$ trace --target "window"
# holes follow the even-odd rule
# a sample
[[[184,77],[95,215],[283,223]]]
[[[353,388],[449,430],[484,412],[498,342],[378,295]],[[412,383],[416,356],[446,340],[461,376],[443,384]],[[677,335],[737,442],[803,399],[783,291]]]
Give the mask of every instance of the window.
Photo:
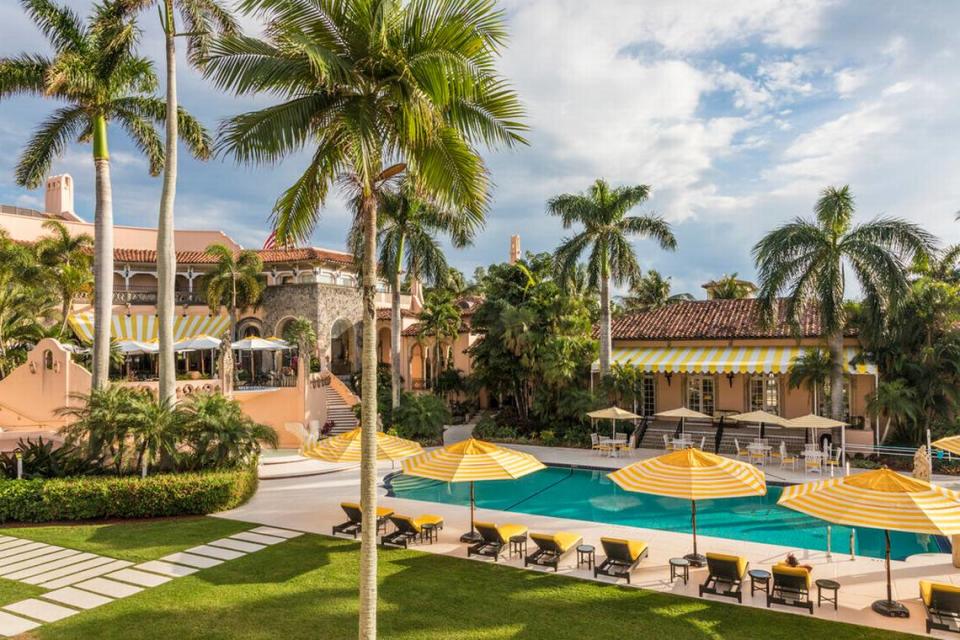
[[[656,388],[655,377],[652,375],[644,375],[642,379],[642,401],[641,414],[644,416],[652,416],[656,411]]]
[[[692,376],[688,378],[687,387],[687,408],[709,415],[713,415],[715,406],[715,399],[714,378],[706,376]]]
[[[751,377],[749,383],[749,401],[750,411],[766,411],[774,414],[779,415],[779,386],[777,376],[773,374],[761,375]]]
[[[54,360],[52,351],[48,349],[44,351],[43,356],[43,360],[45,369],[49,370],[53,370],[54,366]]]
[[[823,382],[823,390],[819,398],[818,415],[826,417],[830,416],[832,403],[830,389],[830,380],[828,379]],[[850,379],[845,377],[842,389],[843,398],[842,399],[842,409],[841,413],[844,418],[849,420],[850,416],[850,408],[849,404],[850,394]]]

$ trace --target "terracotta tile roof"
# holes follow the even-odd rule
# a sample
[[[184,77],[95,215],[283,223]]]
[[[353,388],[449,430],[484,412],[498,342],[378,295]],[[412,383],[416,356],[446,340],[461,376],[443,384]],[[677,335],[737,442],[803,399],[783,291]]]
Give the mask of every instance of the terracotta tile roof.
[[[612,320],[612,335],[614,339],[658,340],[779,338],[792,338],[797,336],[787,321],[784,312],[784,300],[778,303],[777,320],[768,327],[762,326],[759,321],[759,301],[755,299],[733,300],[701,300],[675,303],[655,310],[625,315]],[[799,337],[817,337],[822,335],[820,320],[815,308],[808,307],[801,318]],[[847,331],[848,335],[855,335],[854,331]]]
[[[318,248],[299,248],[293,249],[257,250],[257,252],[266,264],[272,264],[288,262],[332,262],[347,265],[353,264],[353,257],[350,253]],[[124,262],[151,263],[156,262],[156,251],[148,249],[133,249],[119,248],[114,251],[114,261]],[[215,262],[214,258],[203,251],[177,252],[177,262],[181,264],[211,264]]]

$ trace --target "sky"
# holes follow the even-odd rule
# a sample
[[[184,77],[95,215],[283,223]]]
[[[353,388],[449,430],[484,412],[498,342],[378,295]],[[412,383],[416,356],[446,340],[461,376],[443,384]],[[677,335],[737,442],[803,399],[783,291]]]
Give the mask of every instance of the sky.
[[[724,273],[754,278],[750,248],[770,229],[798,216],[808,217],[820,190],[830,185],[851,185],[860,222],[885,214],[921,223],[946,245],[960,241],[960,224],[953,219],[960,206],[960,47],[954,35],[960,20],[960,3],[936,1],[776,0],[500,0],[512,35],[500,62],[501,73],[514,85],[527,111],[529,146],[484,152],[494,185],[486,227],[471,248],[448,251],[449,261],[469,275],[475,267],[507,259],[510,235],[520,234],[523,250],[552,251],[570,232],[546,212],[545,202],[553,195],[583,191],[599,176],[614,184],[649,184],[654,195],[635,212],[660,214],[671,223],[678,240],[676,252],[664,252],[648,239],[633,242],[644,269],[654,268],[673,279],[674,290],[704,295],[699,285]],[[178,228],[220,228],[247,247],[259,248],[268,233],[268,216],[277,197],[306,167],[305,156],[294,156],[273,167],[240,167],[227,160],[196,162],[182,152],[175,214]],[[0,100],[0,202],[42,209],[42,191],[25,191],[13,182],[13,166],[31,131],[58,105],[36,98]],[[117,130],[111,138],[116,223],[155,227],[161,181],[148,175],[146,164]],[[180,103],[213,130],[222,118],[270,104],[269,98],[238,98],[216,91],[182,61],[179,67]],[[0,2],[0,56],[44,50],[44,41],[15,1]],[[92,220],[94,174],[88,148],[78,144],[53,166],[53,173],[71,172],[77,185],[77,213]],[[351,216],[333,193],[311,240],[314,246],[342,248]],[[142,51],[162,68],[162,46],[157,16],[145,13]],[[90,2],[68,0],[68,4],[85,14]]]

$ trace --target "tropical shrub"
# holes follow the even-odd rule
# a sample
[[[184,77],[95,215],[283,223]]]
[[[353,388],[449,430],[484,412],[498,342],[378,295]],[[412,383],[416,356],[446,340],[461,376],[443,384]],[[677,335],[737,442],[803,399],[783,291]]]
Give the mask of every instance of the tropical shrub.
[[[403,393],[400,404],[394,415],[394,427],[397,433],[401,437],[415,440],[424,444],[438,444],[442,442],[443,426],[451,421],[451,415],[444,402],[436,396],[428,394],[417,395],[410,393]]]
[[[145,478],[94,477],[54,479],[0,480],[0,522],[35,522],[68,521],[113,518],[140,518],[206,514],[233,508],[246,502],[257,489],[257,470],[253,466],[236,470],[200,473],[162,474]]]
[[[63,430],[68,445],[57,457],[63,467],[63,458],[72,457],[77,460],[97,460],[100,473],[111,473],[118,476],[140,472],[145,467],[161,471],[193,471],[244,467],[254,462],[264,444],[276,447],[278,438],[273,429],[249,419],[237,402],[218,393],[196,393],[175,407],[169,402],[158,402],[151,393],[117,385],[92,390],[89,395],[77,396],[79,404],[59,410],[60,415],[74,418],[74,422]],[[25,463],[25,469],[32,475],[47,475]]]
[[[54,443],[41,437],[36,440],[20,440],[15,451],[0,454],[0,475],[13,479],[17,477],[17,453],[22,457],[23,478],[54,478],[92,475],[102,472],[102,461],[99,457],[87,455],[85,451],[68,443],[54,448]]]

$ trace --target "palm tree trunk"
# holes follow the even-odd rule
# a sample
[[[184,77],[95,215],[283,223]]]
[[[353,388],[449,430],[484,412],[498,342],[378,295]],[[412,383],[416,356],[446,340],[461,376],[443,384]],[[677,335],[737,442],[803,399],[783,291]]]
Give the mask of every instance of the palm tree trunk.
[[[166,51],[166,124],[165,158],[157,238],[159,370],[159,401],[176,402],[176,382],[173,327],[175,311],[174,293],[176,265],[174,238],[174,208],[177,171],[178,108],[176,85],[176,55],[174,38],[175,34],[173,0],[164,0],[164,24]]]
[[[403,247],[402,239],[393,275],[391,303],[391,364],[392,406],[394,410],[398,408],[400,403],[401,377],[400,369],[401,363],[401,357],[400,353],[401,341],[400,292],[400,266]]]
[[[376,442],[377,419],[376,318],[375,298],[377,277],[376,236],[377,202],[372,195],[373,189],[369,189],[361,208],[363,236],[362,302],[363,312],[361,366],[361,493],[362,519],[360,573],[359,640],[375,640],[377,633],[377,541],[376,511],[377,507]]]
[[[601,297],[600,340],[600,370],[601,376],[607,376],[610,372],[611,344],[611,320],[610,307],[609,276],[605,273],[601,273],[601,289],[600,293]]]
[[[72,303],[72,297],[65,294],[62,297],[62,306],[61,310],[62,316],[62,320],[58,335],[58,338],[63,338],[68,322],[68,317]],[[111,278],[111,286],[112,284],[112,276]],[[111,293],[111,299],[112,297],[112,291]]]
[[[94,275],[95,283],[93,360],[92,383],[93,389],[105,386],[109,380],[110,341],[113,283],[113,224],[112,191],[106,121],[103,116],[97,116],[94,123],[94,133],[93,150],[96,178],[95,231]]]
[[[238,340],[237,332],[238,320],[237,294],[236,287],[236,275],[234,274],[232,281],[231,303],[230,310],[230,335],[234,341]]]
[[[843,410],[843,385],[844,381],[843,362],[843,332],[842,329],[831,335],[829,339],[829,348],[832,360],[830,377],[831,403],[831,418],[835,420],[844,420],[844,416],[841,415]]]

